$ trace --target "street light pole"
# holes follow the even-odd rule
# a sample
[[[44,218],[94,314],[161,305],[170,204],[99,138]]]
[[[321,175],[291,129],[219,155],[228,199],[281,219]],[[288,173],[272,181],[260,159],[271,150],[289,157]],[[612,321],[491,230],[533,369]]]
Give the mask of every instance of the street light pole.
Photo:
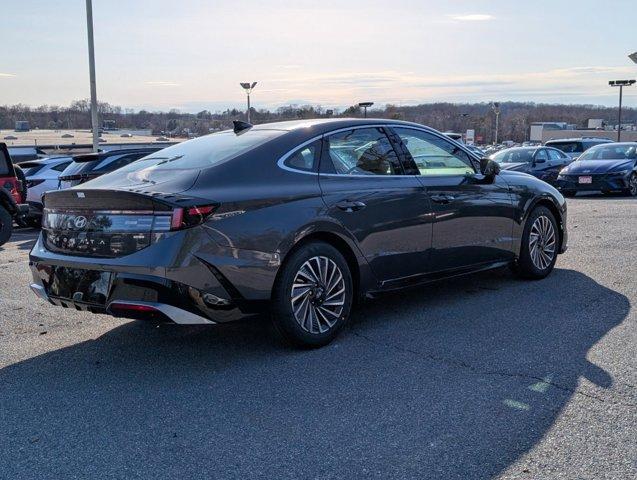
[[[619,101],[618,122],[618,126],[617,141],[620,142],[621,140],[621,120],[622,110],[623,88],[625,86],[631,86],[636,83],[636,80],[623,80],[609,81],[609,85],[612,87],[619,87]]]
[[[499,128],[499,124],[500,106],[499,102],[495,102],[493,103],[492,104],[492,110],[494,111],[495,115],[495,135],[494,144],[496,145],[498,144]]]
[[[247,122],[251,124],[251,113],[250,94],[251,92],[257,84],[257,82],[241,82],[240,84],[241,86],[245,91],[247,95]]]
[[[360,102],[358,105],[358,106],[363,108],[364,110],[364,118],[367,118],[367,108],[373,106],[374,102]]]
[[[96,82],[94,48],[93,27],[92,0],[86,0],[87,29],[88,43],[89,65],[90,84],[91,106],[92,143],[94,152],[98,152],[99,136],[99,128],[97,104]]]

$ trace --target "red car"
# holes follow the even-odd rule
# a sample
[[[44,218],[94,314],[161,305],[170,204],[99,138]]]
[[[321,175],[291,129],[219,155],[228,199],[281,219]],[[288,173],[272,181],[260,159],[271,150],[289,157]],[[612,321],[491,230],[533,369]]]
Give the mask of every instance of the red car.
[[[13,222],[16,217],[21,215],[28,211],[28,205],[25,204],[24,191],[22,183],[17,177],[16,170],[13,165],[5,143],[0,143],[0,245],[6,243],[11,236],[13,228]]]

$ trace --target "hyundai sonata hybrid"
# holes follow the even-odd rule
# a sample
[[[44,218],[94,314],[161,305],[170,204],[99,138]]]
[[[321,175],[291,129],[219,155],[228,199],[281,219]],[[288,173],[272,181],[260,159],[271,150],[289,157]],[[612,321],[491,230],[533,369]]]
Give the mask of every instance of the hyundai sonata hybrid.
[[[558,190],[530,175],[514,171],[501,171],[497,163],[477,156],[439,132],[417,124],[376,119],[326,119],[253,125],[235,121],[235,128],[171,146],[116,171],[68,190],[44,194],[43,230],[30,254],[34,293],[55,305],[124,317],[190,324],[218,324],[268,310],[278,331],[288,341],[298,346],[315,347],[329,343],[348,321],[353,304],[363,296],[508,265],[525,278],[540,279],[551,273],[558,255],[567,249],[566,202]]]

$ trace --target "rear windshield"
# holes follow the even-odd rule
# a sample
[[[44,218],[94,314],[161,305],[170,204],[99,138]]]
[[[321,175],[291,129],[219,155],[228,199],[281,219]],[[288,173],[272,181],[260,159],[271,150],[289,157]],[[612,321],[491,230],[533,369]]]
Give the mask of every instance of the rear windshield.
[[[582,142],[574,142],[547,142],[546,145],[560,150],[565,153],[580,153],[584,151]]]
[[[79,174],[91,172],[96,165],[101,161],[98,160],[91,161],[85,162],[80,162],[74,161],[63,171],[61,176],[79,175]]]
[[[26,162],[21,164],[20,165],[20,166],[24,173],[26,177],[32,176],[41,170],[45,167],[45,164],[41,163],[34,163]]]
[[[276,130],[249,130],[236,134],[232,131],[225,131],[198,138],[172,146],[166,148],[139,161],[118,170],[118,173],[126,173],[138,171],[150,172],[154,170],[179,170],[208,168],[225,162],[286,133],[286,131]]]

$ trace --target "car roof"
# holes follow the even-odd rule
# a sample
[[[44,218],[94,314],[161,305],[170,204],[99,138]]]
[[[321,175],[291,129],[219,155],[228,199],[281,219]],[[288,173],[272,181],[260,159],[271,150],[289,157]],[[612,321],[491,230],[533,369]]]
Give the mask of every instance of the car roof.
[[[544,144],[563,142],[569,142],[590,141],[598,141],[604,143],[614,143],[613,140],[608,139],[604,138],[594,137],[577,137],[575,138],[571,138],[555,139],[549,140]]]
[[[253,126],[253,130],[277,130],[290,131],[308,128],[312,128],[313,130],[328,131],[334,129],[360,126],[391,125],[415,126],[421,128],[431,130],[430,128],[420,124],[395,120],[378,118],[341,118],[335,119],[332,118],[328,119],[317,119],[297,120],[259,124]]]

